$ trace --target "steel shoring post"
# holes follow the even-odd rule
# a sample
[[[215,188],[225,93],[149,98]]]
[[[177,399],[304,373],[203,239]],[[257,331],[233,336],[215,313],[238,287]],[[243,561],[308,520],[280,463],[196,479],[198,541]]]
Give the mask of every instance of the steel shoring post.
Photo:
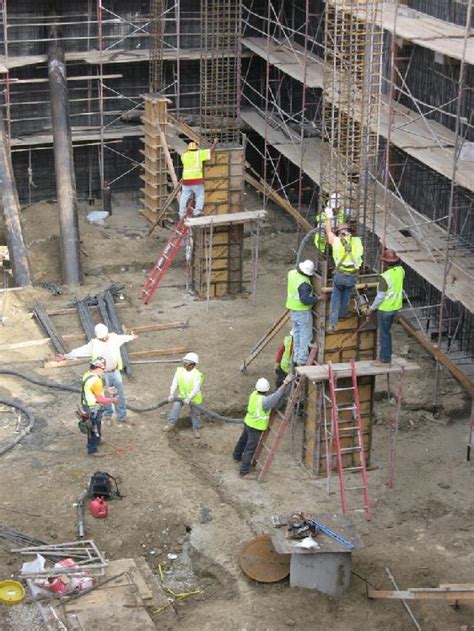
[[[212,259],[213,237],[213,221],[211,220],[209,227],[210,232],[209,237],[208,245],[207,262],[206,260],[207,266],[206,289],[206,312],[207,314],[209,309],[210,293],[210,289],[212,270]]]
[[[397,395],[396,411],[394,416],[390,425],[391,437],[391,444],[389,456],[389,464],[388,468],[389,474],[387,484],[388,488],[393,488],[393,485],[395,473],[396,449],[397,436],[399,427],[401,406],[403,387],[405,372],[404,368],[402,368],[400,374]]]
[[[446,299],[446,293],[447,279],[451,263],[449,259],[449,252],[452,227],[457,223],[454,217],[454,200],[456,185],[456,175],[461,146],[460,147],[461,123],[462,101],[465,88],[466,58],[467,43],[471,33],[471,24],[472,4],[473,0],[468,0],[466,15],[466,22],[461,63],[459,70],[459,80],[456,110],[455,135],[455,140],[449,202],[449,217],[448,221],[445,254],[443,283],[439,310],[438,325],[438,347],[441,348],[444,310],[444,306]],[[435,405],[437,404],[440,367],[439,361],[436,361],[436,366],[433,399]]]
[[[469,432],[467,450],[467,456],[466,458],[469,463],[471,457],[471,449],[473,445],[474,435],[474,397],[472,397],[471,402],[471,412],[469,428]]]

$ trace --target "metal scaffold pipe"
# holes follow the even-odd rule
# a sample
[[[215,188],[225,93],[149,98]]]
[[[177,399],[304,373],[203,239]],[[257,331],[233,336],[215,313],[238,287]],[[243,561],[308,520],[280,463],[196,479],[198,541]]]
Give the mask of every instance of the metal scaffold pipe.
[[[10,148],[6,135],[2,109],[0,107],[0,187],[3,210],[3,219],[6,242],[8,247],[15,282],[17,286],[24,287],[32,284],[28,256],[28,250],[23,237],[21,221],[21,212],[11,160]]]
[[[57,31],[53,30],[51,36],[53,40],[49,47],[48,64],[48,70],[51,104],[51,113],[54,149],[56,184],[59,213],[60,239],[62,270],[64,283],[69,284],[81,283],[80,246],[74,164],[69,111],[69,106],[64,51],[57,39]]]

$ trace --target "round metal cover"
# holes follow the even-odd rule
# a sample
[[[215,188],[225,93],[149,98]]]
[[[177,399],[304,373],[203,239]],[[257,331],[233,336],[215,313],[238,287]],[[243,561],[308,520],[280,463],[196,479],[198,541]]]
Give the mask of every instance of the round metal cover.
[[[290,572],[290,554],[278,554],[275,550],[272,543],[270,534],[264,534],[246,543],[242,548],[240,552],[240,564],[241,568],[246,575],[254,580],[261,582],[268,583],[280,581],[288,576]]]

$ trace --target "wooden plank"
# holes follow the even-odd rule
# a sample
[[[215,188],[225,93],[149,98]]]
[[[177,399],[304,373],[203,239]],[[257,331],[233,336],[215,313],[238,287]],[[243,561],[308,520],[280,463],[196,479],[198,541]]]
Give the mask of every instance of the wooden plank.
[[[401,358],[393,358],[391,367],[380,366],[376,366],[370,361],[355,361],[357,376],[378,375],[389,373],[398,373],[403,368],[408,371],[416,370],[421,367],[414,362],[410,362]],[[327,380],[329,369],[327,364],[313,366],[302,366],[296,368],[296,372],[301,376],[305,376],[312,382]],[[332,366],[338,378],[351,377],[351,365],[349,361],[342,363],[334,363]]]
[[[267,215],[266,210],[257,210],[255,211],[245,211],[234,213],[229,213],[221,215],[210,215],[197,217],[186,220],[186,225],[190,227],[214,225],[214,226],[241,223],[248,221],[265,219]]]
[[[151,350],[130,352],[129,357],[131,360],[151,357],[158,357],[170,355],[183,354],[192,350],[191,347],[186,346],[182,347],[174,347],[166,349],[155,349]],[[80,359],[59,361],[51,360],[44,362],[44,368],[60,368],[79,365],[86,363],[89,359],[85,358]]]
[[[375,599],[392,599],[415,600],[434,600],[457,601],[474,601],[474,586],[471,585],[465,589],[452,589],[447,586],[436,588],[410,588],[398,591],[368,589],[368,597]]]

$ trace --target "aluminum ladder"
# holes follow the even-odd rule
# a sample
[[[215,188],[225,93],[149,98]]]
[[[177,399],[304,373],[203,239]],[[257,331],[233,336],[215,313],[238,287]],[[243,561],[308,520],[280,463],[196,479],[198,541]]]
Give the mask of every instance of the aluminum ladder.
[[[366,519],[370,521],[370,501],[368,489],[368,481],[362,432],[362,423],[355,361],[351,359],[351,374],[352,386],[337,388],[337,374],[330,361],[328,365],[329,379],[329,398],[331,406],[332,426],[330,437],[330,447],[328,455],[328,469],[332,469],[332,456],[335,449],[337,468],[340,490],[342,510],[344,514],[349,510],[353,511],[364,510]],[[348,507],[346,495],[347,491],[362,491],[363,501],[363,506],[357,507]],[[358,454],[359,463],[349,467],[343,467],[343,456],[347,454]],[[340,423],[347,423],[340,420],[340,412],[351,411],[352,415],[352,426],[343,428],[339,427]],[[358,471],[360,478],[360,485],[349,485],[344,475]],[[338,405],[338,394],[342,392],[351,392],[352,400],[350,404]],[[341,439],[352,437],[355,443],[353,447],[341,447]]]

